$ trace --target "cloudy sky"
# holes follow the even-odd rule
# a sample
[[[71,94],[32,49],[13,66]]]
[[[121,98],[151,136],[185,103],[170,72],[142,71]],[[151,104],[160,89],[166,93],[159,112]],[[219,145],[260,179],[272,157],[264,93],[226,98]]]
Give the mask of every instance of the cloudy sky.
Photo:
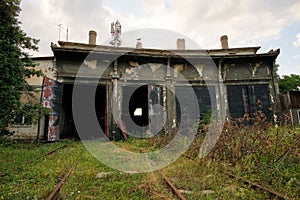
[[[212,1],[196,0],[99,0],[21,0],[22,11],[20,15],[23,30],[30,36],[40,39],[39,52],[32,54],[36,56],[45,56],[52,55],[49,43],[61,40],[66,40],[67,27],[69,31],[68,37],[70,42],[77,42],[88,43],[88,30],[94,30],[98,32],[97,44],[106,44],[110,36],[110,23],[118,19],[122,23],[122,33],[131,33],[132,40],[123,37],[123,46],[135,46],[136,38],[142,37],[143,47],[175,49],[176,39],[171,44],[167,41],[177,33],[181,34],[197,43],[200,48],[213,49],[220,48],[219,38],[223,35],[229,35],[229,47],[261,46],[260,52],[267,52],[272,49],[282,49],[277,61],[280,66],[279,74],[284,75],[293,73],[300,74],[300,0],[294,0],[216,0]],[[170,37],[166,34],[158,34],[151,39],[143,33],[152,28],[169,30]],[[187,43],[185,48],[196,48],[192,43]],[[62,24],[59,32],[59,24]],[[142,29],[139,33],[137,30]]]

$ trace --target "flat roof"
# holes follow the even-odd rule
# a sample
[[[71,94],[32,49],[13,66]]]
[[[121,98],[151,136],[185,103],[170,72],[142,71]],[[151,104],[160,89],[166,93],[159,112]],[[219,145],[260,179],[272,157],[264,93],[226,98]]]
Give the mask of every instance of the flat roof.
[[[279,48],[277,51],[272,50],[266,53],[261,53],[257,54],[257,52],[260,48],[259,46],[255,47],[227,48],[229,49],[186,49],[182,50],[174,49],[156,49],[140,48],[140,49],[128,47],[118,47],[99,45],[93,45],[81,43],[68,42],[62,41],[58,41],[58,45],[51,43],[51,47],[54,52],[58,52],[62,51],[67,52],[83,52],[87,53],[92,52],[97,52],[107,54],[133,55],[148,56],[155,56],[164,57],[173,56],[196,57],[202,56],[221,57],[231,58],[238,57],[247,57],[251,56],[255,57],[266,56],[273,56],[277,57],[280,52]]]

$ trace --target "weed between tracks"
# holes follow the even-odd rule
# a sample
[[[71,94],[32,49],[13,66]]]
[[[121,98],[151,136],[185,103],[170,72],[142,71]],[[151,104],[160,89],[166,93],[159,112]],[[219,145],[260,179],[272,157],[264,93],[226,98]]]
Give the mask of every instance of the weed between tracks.
[[[61,190],[61,199],[177,199],[165,182],[160,174],[166,175],[175,186],[184,193],[187,199],[277,199],[265,191],[254,189],[250,186],[227,176],[221,171],[228,171],[254,182],[266,185],[279,192],[295,199],[300,199],[300,148],[298,140],[299,136],[299,130],[295,130],[289,127],[279,127],[278,129],[268,125],[261,127],[261,123],[255,124],[253,120],[252,126],[243,126],[241,121],[230,121],[226,125],[219,141],[211,153],[205,159],[199,159],[197,155],[204,132],[200,130],[198,138],[184,156],[169,166],[156,172],[141,174],[125,174],[107,167],[90,155],[81,142],[71,141],[48,144],[13,144],[6,147],[1,144],[0,149],[0,172],[7,172],[7,174],[0,178],[0,199],[45,199],[55,187],[55,185],[71,166],[75,164],[75,168]],[[158,148],[159,138],[142,139],[131,139],[114,143],[121,148],[137,152],[145,152],[152,151]],[[28,165],[23,165],[28,161],[44,154],[64,144],[68,147],[59,150],[53,154],[39,159]],[[111,172],[97,178],[100,172]]]

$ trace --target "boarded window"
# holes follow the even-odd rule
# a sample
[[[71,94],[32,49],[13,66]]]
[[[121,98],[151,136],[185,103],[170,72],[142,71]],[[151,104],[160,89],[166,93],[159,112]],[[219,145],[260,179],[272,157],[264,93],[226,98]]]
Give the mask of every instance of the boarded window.
[[[270,102],[269,91],[268,85],[228,85],[227,88],[228,99],[229,111],[231,117],[236,118],[243,117],[245,113],[250,114],[252,114],[259,110],[263,111],[266,116],[270,120],[272,115]]]
[[[198,101],[199,115],[197,115],[201,117],[202,115],[216,110],[216,100],[215,87],[211,86],[192,86]],[[181,86],[177,86],[176,85],[175,90],[176,95],[180,95],[183,100],[187,102],[188,102],[192,101],[190,99],[192,96],[186,88],[187,87]],[[176,113],[177,123],[181,123],[181,115],[182,109],[179,103],[178,99],[176,97]],[[191,115],[192,119],[196,119],[192,116]]]

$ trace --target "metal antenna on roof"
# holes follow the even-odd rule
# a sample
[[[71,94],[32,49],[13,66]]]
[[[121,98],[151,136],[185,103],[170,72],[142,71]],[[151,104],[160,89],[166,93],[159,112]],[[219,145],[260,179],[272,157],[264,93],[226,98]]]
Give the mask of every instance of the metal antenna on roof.
[[[65,29],[65,26],[64,28],[62,24],[56,24],[58,27],[58,39],[60,42],[61,38],[61,33],[62,29]],[[69,37],[69,29],[67,25],[66,32],[66,41],[68,41]]]
[[[59,39],[58,40],[60,41],[61,32],[62,24],[58,24],[57,26],[59,27]]]
[[[118,20],[114,23],[113,21],[111,24],[111,32],[112,38],[110,42],[111,45],[118,47],[120,46],[122,42],[121,37],[121,25],[119,21]]]
[[[66,40],[68,43],[69,35],[69,29],[67,25],[66,34]]]

